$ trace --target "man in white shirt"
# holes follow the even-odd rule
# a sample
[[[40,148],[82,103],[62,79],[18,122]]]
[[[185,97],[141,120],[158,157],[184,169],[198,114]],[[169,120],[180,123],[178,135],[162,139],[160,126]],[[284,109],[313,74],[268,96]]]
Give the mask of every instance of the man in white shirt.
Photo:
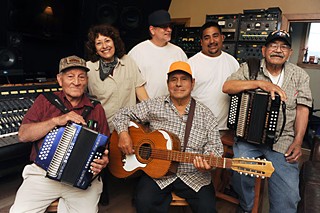
[[[172,62],[179,61],[187,61],[187,57],[183,50],[179,47],[171,43],[170,44],[172,30],[170,14],[164,10],[157,10],[149,15],[148,19],[149,25],[149,31],[151,38],[142,42],[138,44],[129,51],[128,55],[134,59],[140,70],[143,76],[146,81],[145,88],[150,98],[152,98],[168,94],[168,90],[166,84],[167,72]]]
[[[192,96],[197,100],[207,105],[217,118],[219,130],[227,130],[227,121],[229,106],[229,96],[222,92],[222,87],[226,79],[234,72],[238,70],[239,64],[235,58],[222,50],[224,36],[221,31],[221,27],[215,22],[207,22],[200,28],[200,38],[202,49],[201,51],[189,59],[188,61],[193,71],[193,77],[197,79],[194,90],[192,92]]]

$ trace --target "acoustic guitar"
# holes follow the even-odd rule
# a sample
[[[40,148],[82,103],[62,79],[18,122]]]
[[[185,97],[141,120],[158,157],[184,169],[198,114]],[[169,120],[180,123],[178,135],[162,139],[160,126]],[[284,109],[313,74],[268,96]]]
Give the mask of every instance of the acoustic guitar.
[[[123,154],[118,147],[118,134],[114,131],[110,139],[109,150],[109,170],[115,177],[122,178],[128,177],[139,171],[143,171],[152,178],[159,178],[164,176],[168,173],[169,169],[173,162],[193,163],[194,158],[197,156],[204,158],[211,166],[221,168],[229,168],[242,174],[263,178],[271,176],[274,170],[272,162],[258,159],[232,158],[215,157],[210,155],[205,155],[194,153],[187,153],[179,151],[180,149],[180,142],[177,136],[165,130],[146,131],[143,126],[131,121],[128,130],[133,142],[134,154],[128,155]]]

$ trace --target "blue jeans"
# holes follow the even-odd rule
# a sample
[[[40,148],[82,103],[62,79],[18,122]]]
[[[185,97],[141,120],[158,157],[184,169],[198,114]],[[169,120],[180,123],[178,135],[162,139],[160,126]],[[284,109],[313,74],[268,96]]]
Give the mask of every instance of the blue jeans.
[[[262,155],[269,161],[271,161],[275,170],[271,177],[267,179],[268,183],[269,202],[270,204],[269,213],[293,213],[297,212],[297,206],[300,199],[299,192],[299,170],[298,163],[291,164],[286,162],[284,154],[278,152],[272,151],[270,147],[266,145],[257,145],[239,141],[233,144],[234,158],[245,157],[256,158]],[[246,211],[251,211],[253,207],[254,195],[254,185],[255,179],[251,177],[238,174],[239,173],[234,172],[232,180],[233,189],[239,194],[240,206]]]

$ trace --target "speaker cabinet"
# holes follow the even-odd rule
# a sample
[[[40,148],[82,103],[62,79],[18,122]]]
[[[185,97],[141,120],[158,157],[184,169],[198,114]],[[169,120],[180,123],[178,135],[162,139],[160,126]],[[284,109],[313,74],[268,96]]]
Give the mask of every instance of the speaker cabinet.
[[[118,29],[123,40],[126,46],[127,50],[131,49],[134,45],[143,40],[148,38],[148,26],[147,19],[149,14],[154,11],[159,9],[163,9],[168,10],[171,2],[171,0],[125,0],[84,0],[82,6],[82,16],[81,20],[82,26],[80,30],[82,35],[85,40],[87,39],[87,34],[89,27],[93,25],[98,24],[106,23],[112,25]]]
[[[7,35],[7,45],[4,47],[0,47],[0,75],[5,76],[12,76],[23,75],[23,62],[22,41],[22,35],[18,33],[14,33],[8,32]]]

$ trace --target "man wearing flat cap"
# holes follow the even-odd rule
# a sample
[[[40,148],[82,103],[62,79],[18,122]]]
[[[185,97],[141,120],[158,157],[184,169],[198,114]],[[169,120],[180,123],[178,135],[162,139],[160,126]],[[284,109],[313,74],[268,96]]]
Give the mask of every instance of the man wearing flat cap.
[[[156,97],[168,94],[167,88],[165,83],[166,81],[166,73],[169,68],[170,64],[175,61],[186,61],[187,57],[183,50],[179,47],[171,43],[170,44],[172,30],[171,19],[170,14],[165,10],[157,10],[150,14],[148,18],[149,28],[149,32],[151,39],[146,40],[138,44],[129,51],[128,55],[134,59],[140,70],[143,76],[146,81],[145,87],[148,94],[150,98]]]
[[[67,109],[68,113],[63,113],[59,108],[54,105],[42,94],[37,97],[33,104],[24,117],[18,133],[20,142],[35,142],[30,157],[30,161],[35,161],[37,155],[46,135],[52,130],[57,127],[65,126],[68,122],[72,122],[86,126],[89,120],[97,124],[96,130],[100,133],[109,136],[109,129],[104,111],[100,103],[94,105],[89,98],[84,93],[86,89],[88,81],[87,73],[89,70],[86,66],[85,60],[76,56],[69,56],[60,60],[59,69],[57,76],[58,83],[62,87],[62,91],[54,92],[59,103]],[[18,191],[13,205],[10,210],[11,213],[32,212],[45,212],[46,208],[54,201],[59,199],[58,211],[65,212],[89,212],[94,213],[98,212],[98,205],[99,199],[102,189],[102,182],[97,178],[92,181],[90,186],[85,190],[74,187],[46,177],[46,171],[34,163],[25,166],[22,176],[24,180]],[[94,159],[90,166],[94,175],[98,174],[108,163],[108,153],[107,149],[101,159]],[[82,114],[85,109],[90,111],[84,118]]]
[[[280,110],[276,130],[276,136],[278,137],[273,144],[253,144],[238,138],[233,147],[234,157],[258,157],[262,155],[268,160],[272,162],[275,170],[268,182],[270,209],[270,213],[290,213],[297,212],[297,205],[300,199],[299,192],[299,176],[298,159],[302,156],[301,148],[308,121],[309,107],[312,107],[312,98],[309,83],[309,76],[304,70],[287,61],[292,53],[291,44],[291,37],[286,31],[278,30],[269,34],[262,49],[263,58],[260,64],[260,69],[255,80],[250,80],[248,67],[247,63],[242,64],[238,71],[232,74],[223,85],[223,92],[230,94],[236,94],[248,90],[261,89],[270,93],[273,99],[277,93],[285,104],[287,108],[281,107]],[[239,212],[251,212],[253,206],[254,196],[254,178],[233,174],[233,187],[239,195],[240,199],[240,203]],[[283,131],[280,131],[284,120],[283,110],[285,110],[286,120]]]
[[[170,94],[143,101],[135,106],[121,109],[112,120],[119,137],[119,144],[123,144],[121,148],[122,152],[127,156],[128,162],[138,150],[134,150],[133,146],[133,142],[128,131],[130,119],[134,119],[138,121],[150,123],[151,130],[164,130],[174,134],[179,138],[178,142],[181,147],[181,151],[188,153],[196,153],[200,154],[188,163],[179,163],[176,172],[159,178],[152,178],[143,173],[136,188],[135,204],[138,213],[148,213],[152,212],[167,213],[172,199],[171,192],[175,192],[179,196],[185,198],[189,204],[193,212],[210,213],[216,212],[215,191],[211,179],[211,173],[212,165],[209,165],[207,161],[200,157],[201,154],[212,155],[218,157],[222,155],[223,149],[219,133],[217,120],[209,108],[200,102],[194,100],[190,95],[196,80],[192,78],[192,71],[189,64],[181,61],[177,61],[172,63],[167,72],[167,87]],[[112,153],[110,157],[110,169],[112,166]],[[170,145],[168,139],[167,146],[169,150]],[[163,141],[158,141],[158,143],[163,143]],[[187,121],[191,118],[190,123]]]

